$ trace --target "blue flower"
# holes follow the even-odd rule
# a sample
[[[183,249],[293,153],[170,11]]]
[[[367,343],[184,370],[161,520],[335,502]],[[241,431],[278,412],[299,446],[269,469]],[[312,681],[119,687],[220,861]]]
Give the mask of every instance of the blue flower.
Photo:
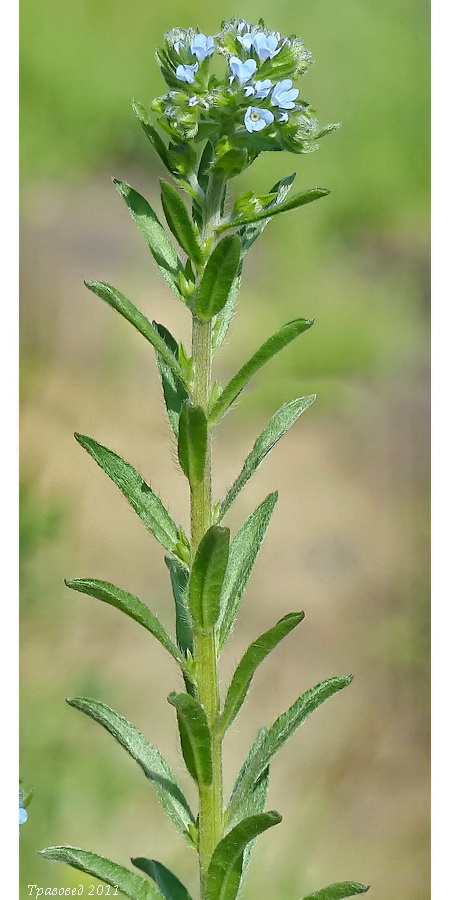
[[[202,61],[213,53],[215,48],[214,39],[212,36],[207,36],[201,32],[195,37],[191,43],[191,52],[196,56],[199,61]]]
[[[274,117],[270,110],[249,106],[245,114],[244,121],[245,126],[249,132],[259,132],[274,121]]]
[[[261,99],[265,99],[269,94],[272,87],[272,83],[270,79],[266,79],[262,81],[255,81],[254,85],[255,89],[255,94],[256,98]]]
[[[189,83],[193,83],[196,73],[198,69],[198,63],[191,65],[178,65],[176,69],[176,77],[181,81]]]
[[[255,72],[257,67],[256,61],[252,59],[249,59],[243,62],[237,57],[231,57],[229,61],[232,74],[230,81],[235,77],[241,85],[250,80]]]
[[[293,83],[291,79],[285,79],[278,83],[273,90],[271,100],[272,104],[283,109],[293,109],[295,105],[294,101],[298,97],[299,91],[297,88],[292,88]]]
[[[278,38],[275,34],[265,35],[262,31],[253,35],[253,46],[260,60],[264,60],[271,59],[279,52],[281,48],[277,48]]]
[[[277,121],[281,123],[285,123],[288,122],[289,118],[288,113],[287,111],[282,111],[277,117]]]
[[[249,31],[241,35],[237,35],[237,38],[246,51],[250,51],[252,47],[253,41],[253,36]]]
[[[20,801],[19,804],[19,826],[23,825],[27,821],[28,817],[27,811]]]

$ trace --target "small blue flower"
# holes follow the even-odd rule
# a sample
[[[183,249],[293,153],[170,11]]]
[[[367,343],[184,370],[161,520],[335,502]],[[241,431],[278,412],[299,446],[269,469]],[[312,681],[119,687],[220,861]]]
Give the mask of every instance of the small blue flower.
[[[176,77],[181,81],[189,83],[193,83],[196,73],[198,69],[198,63],[191,65],[178,65],[176,69]]]
[[[257,66],[256,61],[252,59],[249,59],[243,62],[237,57],[231,57],[229,61],[232,74],[230,81],[236,77],[241,85],[245,84],[255,73]]]
[[[207,36],[201,32],[195,37],[191,43],[191,52],[196,56],[199,61],[202,61],[213,53],[215,48],[214,39],[212,36]]]
[[[278,38],[275,34],[265,35],[262,31],[253,36],[253,46],[260,60],[264,61],[269,58],[272,59],[280,51],[281,47],[277,49]]]
[[[253,42],[253,35],[249,32],[237,36],[238,40],[247,52],[251,50]]]
[[[27,821],[28,817],[27,811],[23,805],[19,801],[19,826],[23,825]]]
[[[272,87],[272,83],[270,79],[266,79],[262,81],[255,81],[254,85],[255,89],[255,94],[256,98],[261,99],[265,99],[269,94]]]
[[[245,114],[244,121],[246,129],[250,132],[258,132],[269,125],[274,121],[274,117],[270,110],[249,106]]]
[[[299,91],[297,88],[292,88],[293,83],[291,79],[285,79],[278,83],[273,90],[271,100],[272,104],[283,109],[293,109],[295,105],[294,101],[298,97]]]
[[[277,121],[281,123],[285,123],[288,122],[289,118],[288,113],[287,111],[282,111],[277,117]]]

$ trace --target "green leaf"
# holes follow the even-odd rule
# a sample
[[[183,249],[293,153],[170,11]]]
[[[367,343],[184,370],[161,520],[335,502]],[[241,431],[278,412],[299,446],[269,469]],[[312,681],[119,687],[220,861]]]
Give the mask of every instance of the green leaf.
[[[189,570],[175,558],[166,556],[165,561],[169,570],[173,595],[174,596],[176,615],[176,631],[177,643],[181,651],[185,654],[189,651],[192,655],[193,648],[192,622],[187,597],[187,588],[189,576]]]
[[[257,667],[285,636],[291,632],[304,618],[304,612],[289,613],[278,621],[276,625],[264,633],[254,642],[250,646],[245,653],[235,671],[229,687],[219,725],[219,733],[223,735],[238,713],[245,699],[253,677]]]
[[[178,284],[178,274],[183,265],[169,237],[152,208],[146,199],[126,183],[113,179],[114,184],[119,192],[124,198],[133,219],[144,238],[166,282],[178,299],[182,299]]]
[[[201,483],[204,475],[206,462],[208,429],[206,417],[203,408],[195,405],[188,399],[184,403],[181,409],[179,421],[178,450],[178,456],[181,468],[191,487]]]
[[[336,883],[311,894],[306,897],[302,898],[302,900],[345,900],[350,897],[367,892],[369,890],[369,886],[354,882],[344,882],[340,883]]]
[[[193,562],[188,590],[189,605],[194,623],[202,629],[207,630],[213,629],[219,617],[220,607],[220,598],[229,556],[229,542],[230,532],[228,528],[213,525],[206,532],[200,543]]]
[[[187,768],[193,779],[201,786],[211,785],[212,779],[211,735],[204,709],[197,700],[188,694],[172,692],[167,699],[176,709],[183,755]]]
[[[131,900],[160,900],[164,896],[158,888],[124,867],[108,859],[93,853],[75,847],[63,845],[51,847],[38,851],[40,855],[50,860],[63,862],[78,870],[95,877],[118,890]]]
[[[315,320],[299,318],[284,325],[280,330],[270,337],[227,384],[219,398],[214,405],[209,416],[209,423],[214,424],[226,411],[257,371],[276,354],[280,351],[296,337],[311,327]]]
[[[102,725],[135,760],[141,768],[146,776],[154,785],[161,805],[172,819],[180,833],[191,843],[189,828],[194,822],[194,817],[171,769],[159,752],[134,725],[105,704],[88,698],[66,698],[69,705],[81,711]]]
[[[272,417],[264,430],[255,442],[250,453],[246,458],[240,473],[228,491],[226,496],[220,505],[217,522],[220,522],[238,494],[264,459],[280,439],[296,421],[299,417],[315,401],[315,395],[309,395],[285,403]]]
[[[222,345],[226,336],[232,319],[235,312],[236,303],[239,292],[241,280],[240,267],[239,272],[233,283],[225,305],[218,315],[214,319],[212,334],[212,346],[213,354],[216,354]]]
[[[208,321],[221,312],[227,301],[240,268],[241,243],[238,235],[232,235],[224,238],[216,245],[208,260],[197,291],[195,307],[196,315],[204,321]]]
[[[328,195],[330,190],[317,188],[305,191],[295,195],[290,200],[273,207],[270,210],[264,209],[257,213],[245,216],[220,226],[215,231],[219,233],[229,228],[236,227],[260,221],[281,213],[288,211],[309,203],[315,200]]]
[[[162,864],[155,860],[139,857],[141,858],[132,858],[131,861],[136,867],[145,873],[155,881],[165,900],[192,900],[191,896],[185,887],[173,873]]]
[[[229,559],[221,595],[220,603],[221,615],[219,623],[219,650],[223,648],[233,627],[242,595],[249,579],[272,515],[278,496],[277,492],[273,492],[262,501],[235,536],[230,546]]]
[[[183,371],[177,359],[157,330],[141,312],[128,299],[112,286],[106,283],[95,281],[84,281],[86,287],[106,302],[117,311],[139,331],[151,344],[177,378],[184,382]]]
[[[239,774],[231,799],[228,812],[229,818],[232,819],[245,794],[252,789],[265,770],[274,756],[284,745],[315,709],[337,692],[352,682],[352,676],[339,676],[323,681],[300,696],[291,707],[278,718],[269,730],[257,753],[251,757],[250,761],[245,763]]]
[[[227,823],[228,827],[232,827],[242,820],[250,816],[264,812],[269,783],[269,766],[267,768],[250,793],[246,795],[238,811],[238,816],[232,821]],[[244,876],[250,861],[255,842],[253,841],[246,846],[243,857],[242,876]],[[267,732],[267,728],[262,727],[258,732],[256,739],[249,752],[257,752]]]
[[[161,200],[165,215],[170,229],[176,238],[180,245],[191,259],[198,265],[202,265],[203,261],[203,253],[194,226],[187,209],[179,193],[176,188],[167,182],[161,179]]]
[[[176,438],[178,438],[179,420],[181,409],[184,402],[189,396],[182,378],[175,374],[172,368],[167,363],[158,351],[156,355],[158,368],[161,379],[164,397],[168,418]],[[178,363],[180,349],[178,344],[169,331],[162,325],[154,321],[152,324]]]
[[[269,828],[280,823],[282,818],[277,812],[272,811],[249,817],[241,822],[226,835],[218,844],[211,859],[206,879],[205,900],[235,900],[239,890],[243,861],[243,854],[246,846],[258,836]]]
[[[75,433],[75,438],[119,488],[147,528],[168,551],[177,555],[177,545],[179,541],[179,531],[161,501],[132,466],[115,453],[91,438],[80,434]]]
[[[241,239],[243,254],[247,253],[251,246],[264,229],[271,219],[271,213],[269,213],[270,218],[265,218],[259,222],[242,227],[239,232]],[[273,186],[270,193],[276,193],[276,198],[269,203],[265,205],[265,209],[272,210],[272,208],[281,204],[287,195],[296,177],[296,172],[283,178]]]
[[[164,142],[157,131],[152,125],[146,110],[142,103],[133,99],[132,104],[133,111],[139,120],[145,133],[163,164],[172,174],[173,172],[169,159],[167,148]]]
[[[136,597],[110,583],[94,579],[72,579],[65,580],[65,584],[70,588],[93,597],[110,605],[123,612],[147,629],[179,664],[185,671],[185,661],[183,655],[173,642],[163,626],[144,603]]]

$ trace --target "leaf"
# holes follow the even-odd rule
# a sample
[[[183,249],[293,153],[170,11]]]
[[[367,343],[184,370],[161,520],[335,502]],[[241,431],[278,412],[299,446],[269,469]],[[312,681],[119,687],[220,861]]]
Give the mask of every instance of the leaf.
[[[232,235],[224,238],[215,246],[206,264],[197,292],[195,306],[196,315],[203,321],[208,321],[221,312],[229,297],[234,282],[240,269],[241,243],[238,235]]]
[[[170,229],[180,245],[191,259],[198,265],[202,265],[203,261],[203,253],[193,224],[186,207],[177,189],[166,181],[161,180],[161,200],[165,215]]]
[[[204,476],[206,462],[208,429],[206,417],[203,408],[195,405],[188,399],[183,404],[179,418],[178,457],[181,468],[191,486],[200,484]]]
[[[38,851],[40,855],[50,860],[64,862],[79,870],[95,877],[118,890],[131,900],[161,900],[163,896],[158,888],[124,867],[108,859],[93,853],[78,848],[63,845],[51,847]]]
[[[208,421],[212,425],[223,415],[231,404],[258,370],[276,354],[280,351],[296,337],[311,327],[315,320],[299,318],[288,323],[268,339],[244,365],[226,386],[211,410]]]
[[[147,629],[179,664],[185,670],[185,661],[179,650],[173,642],[163,626],[144,603],[136,597],[110,583],[94,579],[67,579],[64,583],[70,588],[93,597],[110,605],[123,612]]]
[[[229,556],[229,544],[230,532],[228,528],[214,525],[207,530],[200,543],[193,562],[188,590],[189,605],[194,623],[200,628],[207,631],[213,629],[218,619],[220,610],[220,598]]]
[[[339,676],[325,680],[303,694],[295,701],[293,705],[276,720],[269,730],[257,753],[247,760],[240,772],[231,799],[228,813],[229,819],[233,818],[235,810],[240,804],[246,793],[252,789],[265,770],[274,756],[284,745],[315,709],[337,692],[352,682],[352,676]]]
[[[217,228],[215,232],[219,233],[229,228],[236,227],[260,221],[268,218],[283,212],[288,211],[309,203],[315,200],[328,195],[331,192],[327,189],[316,188],[307,190],[296,195],[286,202],[273,207],[269,210],[264,209],[259,212],[248,215],[222,225]]]
[[[336,883],[311,894],[306,897],[302,898],[302,900],[345,900],[350,897],[367,892],[369,890],[369,886],[354,882],[343,882],[339,883]]]
[[[183,755],[187,768],[193,779],[201,786],[211,785],[212,779],[211,736],[204,708],[197,700],[188,694],[172,692],[167,699],[176,709]]]
[[[172,819],[180,833],[191,843],[189,828],[194,822],[194,817],[171,769],[159,752],[134,725],[105,704],[88,698],[66,698],[69,705],[81,711],[102,725],[135,760],[141,768],[146,776],[154,785],[161,805]]]
[[[168,170],[172,173],[172,168],[170,163],[166,146],[158,133],[151,123],[146,110],[142,103],[133,99],[132,102],[132,107],[135,114],[139,120],[144,131],[151,143],[160,159]]]
[[[139,331],[151,344],[177,378],[184,382],[184,376],[183,371],[177,359],[157,330],[141,312],[128,299],[112,286],[104,282],[92,281],[84,281],[86,287],[106,302],[117,311]]]
[[[239,890],[243,861],[243,854],[246,846],[260,834],[269,828],[280,823],[282,818],[277,812],[271,811],[244,819],[220,841],[213,853],[207,874],[205,890],[205,900],[235,900]]]
[[[228,827],[232,827],[239,821],[250,816],[264,812],[269,783],[269,766],[250,792],[244,799],[242,804],[239,809],[237,817],[232,821],[227,823]],[[242,876],[244,876],[250,861],[254,846],[254,840],[246,846],[243,857]],[[261,743],[268,729],[263,727],[258,731],[256,740],[250,749],[251,752],[257,752]]]
[[[217,521],[220,522],[238,494],[268,454],[304,411],[311,406],[315,399],[315,395],[309,395],[285,403],[272,417],[264,430],[255,442],[250,453],[246,458],[240,473],[228,491],[226,496],[220,505]]]
[[[224,341],[236,308],[236,303],[239,292],[241,280],[240,270],[232,285],[227,301],[222,309],[215,318],[213,325],[212,338],[212,346],[213,354],[217,353]]]
[[[290,613],[280,619],[276,625],[264,633],[254,642],[250,646],[245,653],[235,671],[228,690],[219,726],[219,733],[223,735],[238,713],[244,701],[257,667],[285,636],[291,632],[304,618],[304,612]]]
[[[175,524],[159,498],[153,492],[135,469],[116,454],[90,437],[75,433],[75,438],[119,488],[147,528],[168,551],[177,554],[177,546],[179,539],[179,532]]]
[[[176,438],[178,438],[179,418],[182,406],[189,395],[186,389],[183,379],[174,373],[173,369],[169,366],[164,358],[157,352],[157,363],[162,385],[167,414],[173,431]],[[168,330],[161,324],[154,322],[152,324],[178,363],[179,361],[179,345]]]
[[[169,237],[152,208],[146,199],[144,198],[128,184],[117,179],[112,180],[119,192],[124,198],[133,219],[144,238],[166,282],[177,298],[183,301],[178,284],[178,274],[183,265]]]
[[[241,598],[247,584],[271,518],[278,496],[277,492],[272,492],[258,506],[235,536],[230,546],[229,558],[220,601],[221,615],[219,623],[219,649],[221,650],[226,642],[234,624]]]
[[[186,567],[175,558],[166,556],[165,561],[169,570],[173,595],[174,596],[176,615],[176,635],[179,648],[185,654],[189,651],[192,655],[193,649],[192,622],[189,607],[187,600],[187,589],[189,573]]]
[[[145,873],[155,881],[165,900],[192,900],[191,896],[185,887],[173,873],[162,864],[155,860],[140,857],[138,858],[132,858],[131,861],[136,867]]]
[[[250,247],[262,232],[271,219],[271,214],[269,218],[265,218],[259,222],[249,225],[243,226],[239,232],[241,239],[243,254],[247,253]],[[296,173],[292,173],[282,179],[273,186],[270,192],[276,194],[276,198],[269,203],[265,205],[265,209],[270,210],[281,203],[287,195],[296,177]]]

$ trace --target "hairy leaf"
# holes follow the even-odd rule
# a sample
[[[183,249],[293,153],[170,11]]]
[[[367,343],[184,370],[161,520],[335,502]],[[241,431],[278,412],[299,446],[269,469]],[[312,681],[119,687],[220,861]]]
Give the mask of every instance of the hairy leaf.
[[[75,438],[119,488],[148,529],[155,537],[168,551],[176,554],[179,537],[179,532],[175,524],[159,498],[153,492],[136,470],[119,456],[93,439],[76,433]]]
[[[184,384],[184,373],[177,359],[157,330],[149,321],[124,295],[107,283],[95,281],[85,281],[85,286],[115,309],[141,333],[151,344],[177,378]]]
[[[257,223],[247,225],[242,227],[239,232],[242,244],[242,250],[244,254],[246,253],[257,238],[262,232],[271,219],[271,213],[269,212],[270,218],[265,218]],[[289,191],[296,176],[296,172],[283,178],[272,187],[269,193],[275,193],[276,197],[269,203],[264,206],[269,211],[274,207],[282,203]]]
[[[164,180],[161,180],[161,198],[162,204],[168,225],[180,245],[186,253],[197,265],[201,265],[203,261],[203,253],[194,226],[184,202],[176,188]]]
[[[271,811],[244,819],[221,840],[213,853],[207,874],[205,892],[205,900],[235,900],[239,890],[243,861],[243,854],[246,846],[258,836],[269,828],[280,823],[282,818],[277,812]]]
[[[299,318],[285,325],[265,342],[229,382],[212,408],[209,418],[209,423],[214,424],[226,411],[257,371],[275,355],[299,335],[311,327],[315,320]]]
[[[246,795],[238,811],[238,815],[231,821],[227,821],[227,827],[231,828],[243,819],[264,812],[265,805],[269,786],[269,766],[267,768],[250,793]],[[243,877],[249,864],[254,847],[255,841],[252,841],[246,846],[243,857],[242,876]],[[264,727],[258,730],[256,739],[249,751],[250,755],[258,752],[260,746],[266,734],[268,729]]]
[[[83,712],[102,725],[135,760],[141,768],[146,776],[154,785],[160,802],[162,806],[172,819],[180,833],[191,843],[189,828],[194,822],[194,817],[171,769],[159,752],[144,736],[135,726],[112,709],[99,701],[80,697],[66,699],[69,705]]]
[[[113,179],[114,184],[119,192],[124,198],[133,219],[144,238],[166,282],[177,298],[183,301],[178,284],[178,273],[182,267],[182,263],[169,237],[152,208],[146,199],[126,183]]]
[[[172,173],[172,168],[168,155],[167,148],[159,134],[153,126],[143,104],[133,99],[132,102],[132,107],[135,114],[139,120],[145,133],[163,164]]]
[[[184,402],[189,396],[183,380],[173,370],[159,352],[156,353],[157,363],[162,385],[164,397],[168,418],[176,438],[178,438],[179,420],[181,409]],[[179,345],[168,330],[162,325],[154,321],[152,324],[178,363],[179,361]]]
[[[204,708],[195,698],[188,694],[176,693],[169,694],[168,700],[176,709],[183,755],[187,768],[193,779],[201,786],[207,786],[211,784],[212,778],[211,736]]]
[[[94,877],[119,890],[131,900],[161,900],[164,896],[158,888],[124,867],[108,859],[81,849],[65,845],[51,847],[38,851],[41,856],[53,861],[58,861],[68,864],[74,868]]]
[[[218,619],[220,610],[220,599],[229,557],[229,529],[214,525],[207,530],[201,541],[193,562],[188,590],[189,604],[193,619],[197,626],[205,630],[211,630],[215,625]]]
[[[353,882],[344,882],[340,883],[336,883],[311,894],[306,897],[302,898],[302,900],[344,900],[353,896],[367,892],[369,887],[359,883]]]
[[[216,354],[222,345],[225,339],[236,308],[236,303],[239,292],[241,281],[241,265],[238,273],[232,285],[225,305],[218,315],[215,317],[212,332],[212,344],[213,354]]]
[[[110,583],[94,579],[66,579],[65,584],[70,588],[93,597],[110,605],[123,612],[140,624],[150,632],[179,664],[185,670],[185,661],[183,655],[174,643],[158,619],[140,599]]]
[[[187,597],[187,589],[189,573],[186,567],[175,558],[166,556],[165,561],[169,570],[173,595],[174,596],[176,616],[176,631],[177,643],[180,649],[185,655],[188,650],[192,655],[193,647],[192,622]]]
[[[290,613],[280,619],[276,625],[264,633],[254,642],[250,646],[245,653],[236,669],[229,686],[219,726],[219,732],[223,735],[238,713],[245,699],[253,677],[257,667],[285,636],[291,632],[304,618],[304,612]]]
[[[269,524],[278,496],[277,492],[272,492],[258,506],[235,536],[230,546],[229,559],[224,581],[220,602],[221,615],[219,625],[219,650],[223,648],[233,627],[240,601],[254,566],[260,548]]]
[[[155,881],[165,900],[192,900],[191,896],[185,887],[173,873],[162,864],[155,860],[140,857],[138,858],[132,858],[131,861],[136,867],[145,873]]]
[[[337,692],[347,686],[352,680],[352,676],[339,676],[325,680],[300,696],[290,708],[279,717],[271,727],[260,747],[259,752],[253,755],[250,760],[245,763],[239,774],[231,799],[228,812],[229,819],[233,818],[235,810],[240,804],[246,793],[252,789],[265,770],[274,756],[284,745],[315,709]]]
[[[314,188],[316,189],[310,189],[295,195],[290,200],[272,207],[240,218],[220,226],[216,229],[218,233],[230,228],[257,222],[304,205],[328,195],[331,192],[327,189]]]
[[[208,429],[206,417],[203,408],[195,405],[188,399],[184,403],[181,409],[179,421],[178,448],[178,456],[181,468],[191,486],[200,484],[204,475],[207,450],[207,437]]]
[[[250,453],[246,458],[241,471],[227,493],[220,506],[217,521],[221,520],[239,493],[255,471],[281,438],[295,422],[298,418],[315,400],[315,395],[309,395],[286,403],[273,415],[268,424],[261,434],[256,440]]]
[[[217,244],[208,260],[197,291],[195,306],[196,315],[204,321],[208,321],[222,311],[227,301],[240,268],[241,243],[238,235],[232,235],[224,238]]]

